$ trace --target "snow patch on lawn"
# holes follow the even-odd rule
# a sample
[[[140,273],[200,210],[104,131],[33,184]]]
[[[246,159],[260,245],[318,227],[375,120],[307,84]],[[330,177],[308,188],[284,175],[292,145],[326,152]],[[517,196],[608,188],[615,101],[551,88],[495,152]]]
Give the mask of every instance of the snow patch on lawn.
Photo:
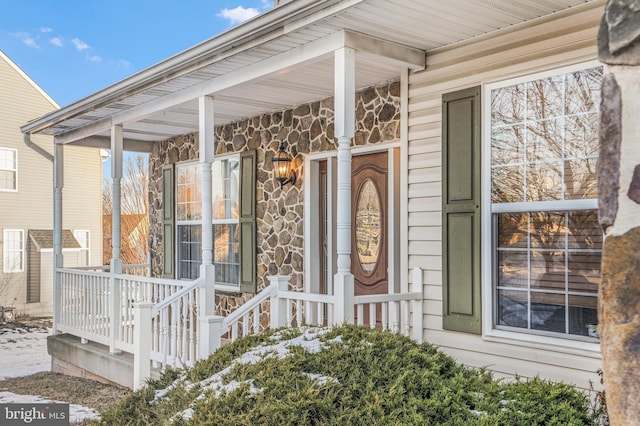
[[[33,329],[17,328],[15,329],[3,328],[0,331],[0,380],[7,378],[19,377],[33,374],[38,372],[49,371],[51,366],[51,358],[47,351],[47,342],[46,337],[51,334],[51,329]]]

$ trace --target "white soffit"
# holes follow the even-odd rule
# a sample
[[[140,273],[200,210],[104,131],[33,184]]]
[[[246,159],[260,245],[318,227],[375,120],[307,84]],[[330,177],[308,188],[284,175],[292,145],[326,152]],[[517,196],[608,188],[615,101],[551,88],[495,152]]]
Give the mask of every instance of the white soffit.
[[[395,59],[414,58],[417,52],[430,50],[586,3],[582,0],[450,0],[364,0],[350,2],[354,6],[332,13],[322,12],[324,17],[313,16],[286,24],[281,35],[232,54],[223,52],[202,61],[208,65],[159,83],[140,92],[124,96],[101,107],[82,112],[75,117],[52,124],[40,133],[65,136],[69,142],[94,135],[108,136],[111,118],[124,117],[124,137],[142,141],[157,141],[198,130],[197,102],[195,98],[181,99],[179,93],[197,93],[197,87],[211,88],[215,101],[215,124],[225,124],[246,118],[333,96],[333,56],[323,50],[341,40],[338,33],[354,35],[349,42]],[[403,65],[402,60],[388,60],[357,49],[356,62],[356,86],[360,88],[399,79]],[[274,69],[270,75],[261,76],[255,71],[268,66]],[[290,66],[277,69],[277,59],[281,57],[290,62]],[[233,76],[253,75],[257,78],[238,79],[235,85]],[[228,82],[218,88],[214,81]]]

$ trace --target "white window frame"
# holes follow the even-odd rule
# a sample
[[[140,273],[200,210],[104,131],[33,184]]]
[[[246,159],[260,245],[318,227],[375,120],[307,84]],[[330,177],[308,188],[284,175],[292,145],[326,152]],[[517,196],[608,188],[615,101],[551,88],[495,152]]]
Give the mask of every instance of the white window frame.
[[[179,238],[178,227],[188,225],[195,225],[202,226],[202,218],[190,220],[178,220],[178,213],[179,200],[178,195],[178,172],[180,168],[197,166],[197,179],[201,179],[202,174],[200,168],[201,164],[197,161],[190,161],[176,164],[176,213],[175,230],[176,234],[175,243],[175,260],[176,276],[179,276],[180,266],[179,254],[180,250],[179,246],[180,242]],[[237,284],[232,285],[215,282],[215,286],[217,290],[228,292],[238,292],[240,287],[239,279]],[[216,219],[212,213],[212,223],[215,231],[215,225],[220,224],[235,224],[239,226],[239,218],[225,219]],[[213,172],[214,163],[226,160],[231,160],[235,159],[240,161],[240,155],[236,153],[233,154],[216,156],[211,166]],[[214,181],[212,187],[212,191],[218,182]],[[238,185],[240,185],[242,177],[240,175]],[[188,280],[188,278],[180,278],[178,279]],[[214,264],[215,262],[215,253],[214,255]],[[214,249],[215,251],[215,242]]]
[[[86,259],[86,265],[81,266],[90,266],[91,261],[90,242],[90,231],[85,229],[74,229],[73,232],[74,236],[80,245],[79,251],[83,259]]]
[[[495,325],[496,310],[493,265],[495,257],[493,235],[493,214],[514,211],[538,211],[542,210],[555,211],[598,209],[597,199],[586,199],[566,201],[529,202],[515,203],[509,207],[503,204],[494,204],[492,209],[491,196],[491,111],[491,92],[495,89],[569,73],[604,65],[598,61],[593,60],[509,79],[482,83],[482,141],[481,145],[482,173],[481,209],[482,225],[481,232],[483,236],[481,241],[482,293],[482,334],[483,340],[543,349],[555,348],[561,351],[575,352],[596,358],[600,358],[600,346],[598,342],[574,339],[566,335],[555,336],[531,333],[531,330],[514,331],[497,329]]]
[[[18,151],[15,149],[10,148],[0,147],[0,151],[2,151],[13,152],[14,158],[15,167],[14,169],[6,168],[0,168],[0,170],[7,171],[11,171],[15,173],[15,188],[13,189],[4,189],[0,188],[0,192],[18,192]]]
[[[24,272],[25,258],[25,249],[24,230],[20,229],[3,229],[3,273],[19,273]],[[16,269],[12,269],[8,263],[9,253],[20,253],[20,266]],[[9,236],[14,233],[18,233],[20,241],[19,247],[18,249],[10,248],[8,242],[14,239]]]

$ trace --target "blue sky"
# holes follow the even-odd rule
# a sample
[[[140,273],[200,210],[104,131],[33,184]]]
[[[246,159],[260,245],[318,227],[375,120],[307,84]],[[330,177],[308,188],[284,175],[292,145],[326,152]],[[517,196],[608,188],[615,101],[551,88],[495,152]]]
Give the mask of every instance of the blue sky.
[[[127,0],[3,0],[0,18],[0,48],[55,100],[62,106],[76,101],[230,28],[247,19],[272,7],[274,0]]]

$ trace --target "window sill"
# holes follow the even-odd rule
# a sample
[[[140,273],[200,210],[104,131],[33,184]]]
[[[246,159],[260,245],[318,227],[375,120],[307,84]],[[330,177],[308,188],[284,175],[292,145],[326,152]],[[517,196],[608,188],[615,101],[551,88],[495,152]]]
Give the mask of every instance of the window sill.
[[[240,295],[241,293],[239,286],[235,286],[220,284],[215,284],[215,290],[225,294],[228,295]]]
[[[545,336],[493,329],[483,334],[483,340],[490,342],[500,343],[525,347],[530,348],[589,357],[596,359],[601,359],[601,351],[599,342],[591,342],[574,340]]]

